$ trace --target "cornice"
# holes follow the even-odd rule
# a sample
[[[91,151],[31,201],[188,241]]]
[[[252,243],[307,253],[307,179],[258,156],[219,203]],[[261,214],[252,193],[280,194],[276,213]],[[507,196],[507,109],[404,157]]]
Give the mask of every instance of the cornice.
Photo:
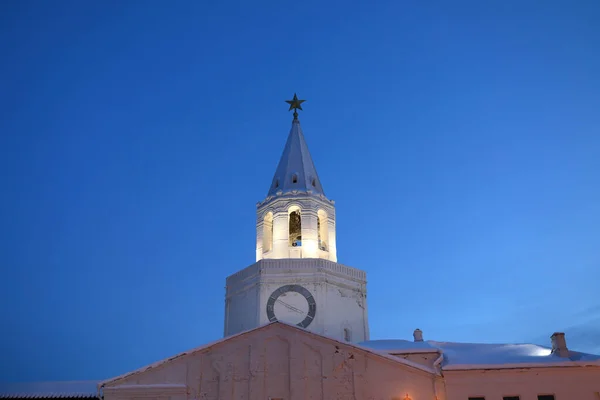
[[[226,297],[240,292],[258,283],[281,280],[283,275],[288,275],[292,272],[296,278],[317,278],[322,282],[327,283],[331,283],[349,288],[354,288],[358,285],[366,285],[366,272],[349,266],[322,259],[264,259],[230,276],[226,280]]]
[[[257,208],[260,208],[266,205],[279,201],[292,201],[313,200],[320,201],[328,205],[333,206],[336,201],[328,199],[325,195],[315,193],[310,190],[305,191],[292,190],[287,192],[278,191],[275,196],[267,196],[264,200],[257,202]]]

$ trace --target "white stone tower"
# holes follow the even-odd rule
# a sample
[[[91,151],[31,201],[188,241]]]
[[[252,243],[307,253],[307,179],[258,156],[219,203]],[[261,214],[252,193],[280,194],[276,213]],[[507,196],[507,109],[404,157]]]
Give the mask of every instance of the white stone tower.
[[[289,101],[290,110],[294,109],[294,117],[289,135],[266,198],[257,204],[257,218],[256,263],[228,277],[226,281],[225,337],[276,320],[297,325],[311,331],[348,341],[359,342],[369,339],[366,294],[366,272],[337,263],[336,244],[336,220],[334,202],[326,197],[303,135],[296,111],[304,100],[299,100],[295,94],[294,99]]]

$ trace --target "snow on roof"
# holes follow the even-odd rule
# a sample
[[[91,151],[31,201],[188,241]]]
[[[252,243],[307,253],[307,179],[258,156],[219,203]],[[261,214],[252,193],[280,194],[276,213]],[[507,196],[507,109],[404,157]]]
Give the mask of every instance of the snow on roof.
[[[97,386],[100,381],[58,381],[54,382],[29,382],[7,383],[0,383],[0,399],[15,398],[29,399],[50,398],[88,398],[97,397]]]
[[[399,354],[440,351],[444,357],[442,364],[444,370],[457,369],[488,369],[507,368],[563,366],[589,364],[600,365],[600,356],[581,352],[569,351],[569,357],[561,357],[551,352],[551,348],[533,344],[481,344],[431,341],[413,342],[406,340],[376,340],[359,343],[360,346],[371,348],[378,351],[383,351],[393,354]]]
[[[550,366],[563,365],[571,363],[591,362],[600,364],[600,356],[572,351],[569,351],[569,357],[561,357],[556,354],[552,354],[552,348],[533,344],[481,344],[438,342],[429,341],[431,344],[441,349],[444,355],[443,369],[452,369],[471,368],[476,365],[483,366],[496,366],[501,365],[505,368],[509,368],[524,364],[529,365]]]
[[[386,339],[384,340],[375,340],[358,343],[358,345],[380,351],[391,353],[397,352],[400,353],[414,353],[435,352],[439,352],[439,349],[425,341],[416,342],[405,340]]]

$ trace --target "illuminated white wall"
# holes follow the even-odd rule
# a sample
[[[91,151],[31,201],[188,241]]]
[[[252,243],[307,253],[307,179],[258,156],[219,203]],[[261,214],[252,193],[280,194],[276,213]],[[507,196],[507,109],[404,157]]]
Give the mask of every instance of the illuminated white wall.
[[[315,318],[306,329],[310,331],[344,340],[344,330],[349,330],[352,342],[368,340],[369,334],[366,298],[366,272],[337,263],[336,224],[336,215],[334,203],[323,195],[307,191],[292,191],[284,193],[280,191],[257,204],[256,225],[256,259],[257,263],[227,278],[226,291],[225,336],[268,323],[266,308],[268,299],[275,290],[284,285],[300,285],[310,291],[316,300],[317,310]],[[293,246],[294,234],[290,239],[290,212],[299,211],[301,218],[301,245]]]
[[[319,258],[337,262],[337,256],[335,210],[334,203],[323,196],[318,196],[310,194],[291,192],[285,195],[268,198],[257,205],[256,236],[256,261],[263,259],[314,258]],[[300,209],[302,225],[302,245],[297,247],[289,246],[289,216],[290,210]],[[318,228],[319,211],[327,215],[327,250],[320,250],[318,242]],[[273,237],[272,246],[265,247],[265,224],[269,224],[271,214],[273,218]]]

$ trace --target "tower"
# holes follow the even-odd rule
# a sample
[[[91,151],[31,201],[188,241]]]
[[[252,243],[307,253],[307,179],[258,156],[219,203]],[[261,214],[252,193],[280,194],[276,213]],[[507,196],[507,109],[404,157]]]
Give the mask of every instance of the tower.
[[[297,325],[311,331],[343,340],[355,342],[363,341],[369,338],[366,295],[366,272],[337,263],[336,230],[336,219],[334,202],[326,197],[303,134],[297,112],[305,100],[299,100],[295,94],[293,100],[286,101],[294,111],[292,125],[281,157],[265,199],[257,204],[256,237],[256,263],[226,278],[225,337],[276,320]]]

